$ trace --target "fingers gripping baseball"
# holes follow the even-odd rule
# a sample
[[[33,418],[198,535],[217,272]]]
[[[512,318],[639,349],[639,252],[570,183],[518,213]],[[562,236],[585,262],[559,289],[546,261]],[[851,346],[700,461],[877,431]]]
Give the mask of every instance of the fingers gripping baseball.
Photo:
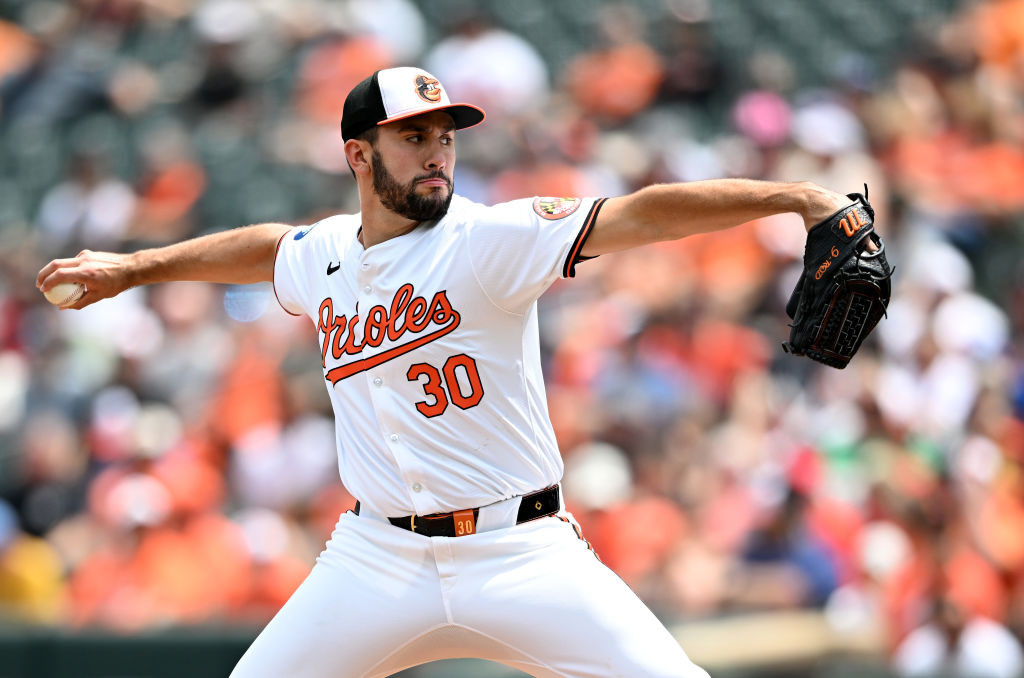
[[[112,297],[130,287],[126,260],[128,255],[114,253],[83,250],[74,258],[53,260],[41,269],[37,276],[36,285],[43,293],[61,283],[82,283],[87,290],[82,297],[72,304],[62,307],[66,309],[81,309],[102,299]]]

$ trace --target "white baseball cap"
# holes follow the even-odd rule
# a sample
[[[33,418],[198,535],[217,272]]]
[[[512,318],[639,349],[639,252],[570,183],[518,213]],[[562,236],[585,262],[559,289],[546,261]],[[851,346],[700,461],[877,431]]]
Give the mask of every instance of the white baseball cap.
[[[485,119],[485,111],[473,105],[461,103],[452,104],[446,91],[438,80],[425,70],[412,67],[399,67],[377,71],[354,87],[346,97],[341,124],[342,138],[346,141],[361,134],[370,128],[433,111],[443,110],[453,118],[457,130],[477,125]]]

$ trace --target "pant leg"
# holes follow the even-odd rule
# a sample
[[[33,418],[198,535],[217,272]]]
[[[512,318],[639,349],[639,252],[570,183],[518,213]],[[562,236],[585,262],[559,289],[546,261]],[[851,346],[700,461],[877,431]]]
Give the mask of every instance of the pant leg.
[[[388,675],[405,667],[397,666],[390,672],[386,661],[404,644],[445,623],[446,617],[429,540],[348,512],[342,516],[335,531],[310,574],[252,644],[231,674],[231,678],[354,678],[369,675]],[[417,661],[405,656],[406,664]]]
[[[512,665],[535,676],[571,676],[575,678],[707,678],[708,673],[691,662],[676,640],[620,578],[598,560],[570,523],[554,516],[500,531],[450,540],[451,566],[456,573],[450,595],[452,621],[514,647],[519,658],[486,657]],[[443,578],[450,560],[437,551],[438,566]]]

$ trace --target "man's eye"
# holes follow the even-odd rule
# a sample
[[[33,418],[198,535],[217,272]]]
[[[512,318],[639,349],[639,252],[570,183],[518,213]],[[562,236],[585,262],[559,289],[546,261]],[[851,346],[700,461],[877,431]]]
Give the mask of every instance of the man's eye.
[[[407,137],[407,141],[415,142],[417,143],[422,140],[420,135],[410,135],[412,136]]]
[[[450,145],[454,143],[454,139],[451,137],[442,137],[441,139],[442,143],[446,145]]]

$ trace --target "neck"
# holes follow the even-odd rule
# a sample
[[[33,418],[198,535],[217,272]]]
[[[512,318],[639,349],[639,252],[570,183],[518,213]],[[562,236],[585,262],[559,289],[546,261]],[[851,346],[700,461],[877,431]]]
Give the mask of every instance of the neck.
[[[367,191],[360,188],[360,198],[362,229],[359,239],[364,249],[408,233],[417,227],[421,222],[410,220],[397,214],[383,206],[377,196],[372,190]]]

